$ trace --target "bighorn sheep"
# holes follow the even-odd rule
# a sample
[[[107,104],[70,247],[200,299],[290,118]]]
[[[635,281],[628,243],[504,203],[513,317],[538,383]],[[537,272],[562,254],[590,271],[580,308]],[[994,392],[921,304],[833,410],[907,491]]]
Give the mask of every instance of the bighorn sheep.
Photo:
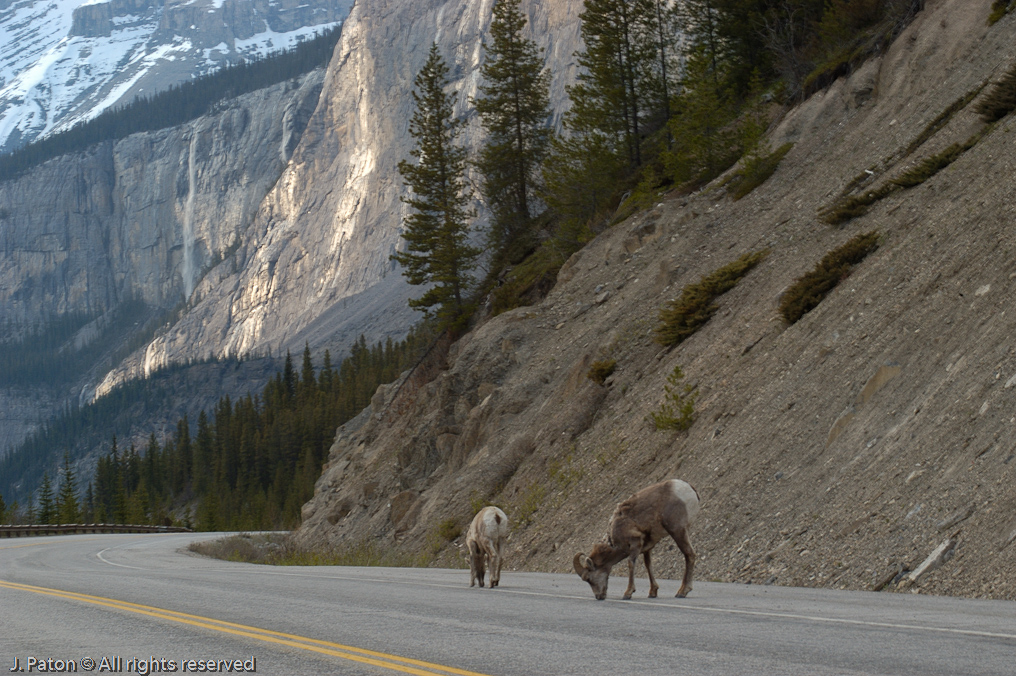
[[[507,516],[502,510],[494,506],[487,506],[478,512],[471,523],[467,532],[466,543],[469,551],[470,565],[470,588],[478,581],[480,587],[484,587],[485,562],[489,561],[490,573],[490,588],[497,587],[499,583],[503,557],[502,552],[505,540],[509,532]]]
[[[699,499],[694,487],[681,480],[667,480],[645,488],[617,506],[610,521],[606,543],[595,544],[588,557],[582,553],[576,554],[573,561],[574,569],[584,581],[589,583],[597,600],[603,600],[606,596],[609,574],[614,565],[627,557],[629,564],[629,582],[623,598],[629,600],[635,590],[634,579],[635,563],[639,554],[643,555],[650,582],[649,598],[657,597],[658,586],[652,572],[650,552],[660,539],[667,533],[674,539],[685,558],[685,570],[682,584],[675,597],[684,598],[692,589],[692,578],[696,556],[688,540],[687,529],[699,510]]]

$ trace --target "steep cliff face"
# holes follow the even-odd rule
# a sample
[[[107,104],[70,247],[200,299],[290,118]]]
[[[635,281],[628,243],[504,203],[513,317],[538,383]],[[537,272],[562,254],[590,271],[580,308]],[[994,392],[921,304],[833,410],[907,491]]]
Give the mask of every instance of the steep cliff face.
[[[322,74],[319,70],[295,84],[281,84],[232,101],[217,113],[187,125],[101,144],[80,155],[62,157],[48,162],[19,179],[0,183],[0,211],[4,223],[0,235],[0,321],[26,327],[71,311],[102,312],[113,309],[122,298],[138,297],[157,307],[173,306],[190,295],[201,273],[233,246],[265,195],[278,178],[320,92]]]
[[[395,166],[408,155],[412,140],[408,134],[413,81],[435,39],[450,65],[460,115],[471,117],[469,98],[476,93],[483,35],[490,18],[491,2],[360,2],[351,12],[328,70],[320,102],[292,160],[241,239],[238,271],[216,270],[216,283],[200,290],[202,300],[173,330],[150,345],[144,358],[149,367],[197,354],[237,354],[269,346],[292,346],[295,337],[350,298],[387,320],[388,331],[403,331],[412,319],[404,304],[409,292],[388,256],[397,249],[404,207],[398,199],[405,191]],[[580,47],[577,15],[582,2],[570,0],[552,3],[522,3],[531,21],[534,38],[544,47],[554,76],[552,104],[558,111],[565,103],[564,87],[574,76],[573,52]],[[475,119],[467,134],[467,143],[475,145],[480,141]]]
[[[209,269],[225,259],[230,267],[243,230],[289,160],[317,102],[324,74],[322,69],[300,79],[247,95],[221,106],[217,112],[181,127],[132,136],[118,142],[101,144],[82,154],[53,159],[17,180],[0,183],[0,325],[5,326],[5,342],[65,314],[110,315],[127,299],[142,299],[150,309],[134,328],[141,329],[145,322],[186,302]],[[105,378],[108,361],[87,365],[80,379],[58,385],[0,390],[5,416],[0,419],[0,452],[5,452],[70,402],[85,404],[124,380],[128,371],[117,371]],[[129,333],[113,343],[118,352],[130,337]],[[80,339],[86,343],[95,338],[86,332]],[[209,401],[223,393],[206,393]]]
[[[796,144],[770,180],[736,203],[716,183],[692,196],[664,196],[654,207],[605,232],[567,262],[545,301],[491,318],[451,347],[446,346],[400,383],[379,389],[371,407],[340,430],[297,537],[304,545],[343,547],[374,539],[413,551],[437,552],[436,562],[462,566],[461,541],[442,540],[449,519],[465,528],[476,507],[489,500],[505,508],[513,524],[506,567],[568,572],[574,555],[600,540],[615,503],[661,478],[682,477],[697,487],[703,507],[690,537],[699,555],[699,578],[862,589],[888,588],[1016,599],[1016,449],[1013,438],[1016,404],[1016,316],[1012,311],[1016,261],[1010,230],[1016,217],[1016,119],[1010,114],[953,164],[918,187],[896,192],[841,229],[821,222],[816,214],[864,176],[872,188],[985,127],[969,103],[922,143],[917,140],[955,103],[1016,62],[1016,16],[988,28],[986,4],[975,11],[964,0],[940,0],[929,3],[886,54],[787,113],[770,140]],[[746,252],[770,249],[765,261],[719,301],[719,311],[701,331],[671,350],[652,340],[660,306],[683,288]],[[860,232],[880,231],[882,246],[813,311],[789,327],[776,311],[782,294],[829,251]],[[664,401],[664,386],[676,365],[697,389],[696,422],[686,433],[656,431],[646,417]],[[945,541],[953,558],[915,582],[904,577]],[[653,559],[659,576],[679,578],[683,564],[667,543]],[[586,377],[592,361],[610,358],[618,367],[602,386]]]

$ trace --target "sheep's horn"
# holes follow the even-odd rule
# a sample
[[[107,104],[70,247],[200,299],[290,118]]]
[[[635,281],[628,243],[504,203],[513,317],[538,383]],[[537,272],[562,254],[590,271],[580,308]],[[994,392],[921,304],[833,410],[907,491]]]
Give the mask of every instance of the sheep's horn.
[[[582,575],[586,572],[586,568],[585,564],[588,559],[583,553],[577,553],[573,560],[573,565],[575,570],[577,574]]]

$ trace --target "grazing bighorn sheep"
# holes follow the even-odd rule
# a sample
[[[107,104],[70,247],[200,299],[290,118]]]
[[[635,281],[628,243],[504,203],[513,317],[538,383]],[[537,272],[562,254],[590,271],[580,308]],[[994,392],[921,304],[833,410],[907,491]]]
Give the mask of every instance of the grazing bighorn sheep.
[[[635,590],[634,579],[635,563],[639,554],[643,555],[650,582],[649,598],[657,597],[658,586],[652,572],[650,552],[660,539],[667,533],[674,539],[685,558],[685,570],[682,584],[675,597],[684,598],[692,589],[692,578],[696,556],[687,537],[687,528],[699,510],[699,499],[694,487],[681,480],[668,480],[649,486],[617,505],[610,522],[606,543],[595,544],[588,557],[582,553],[576,554],[573,561],[575,570],[583,580],[589,583],[597,600],[605,599],[610,571],[614,565],[627,557],[629,564],[629,582],[623,598],[629,600]]]
[[[467,531],[466,543],[469,551],[470,565],[470,587],[474,586],[477,580],[480,587],[484,587],[485,561],[489,561],[490,573],[490,588],[496,587],[499,583],[503,557],[502,552],[505,540],[509,532],[507,515],[494,505],[483,508],[476,514]]]

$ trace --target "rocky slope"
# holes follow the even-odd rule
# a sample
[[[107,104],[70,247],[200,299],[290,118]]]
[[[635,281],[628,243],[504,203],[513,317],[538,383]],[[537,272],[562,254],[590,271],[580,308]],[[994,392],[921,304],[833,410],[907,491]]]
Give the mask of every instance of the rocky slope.
[[[952,104],[1016,62],[1016,15],[987,27],[988,3],[931,0],[886,54],[787,113],[771,134],[772,144],[796,143],[773,177],[736,203],[716,183],[694,196],[664,196],[657,205],[604,232],[568,262],[545,301],[491,318],[452,346],[440,346],[404,382],[380,389],[370,409],[340,430],[297,537],[304,545],[341,547],[376,539],[403,551],[434,553],[436,562],[461,564],[461,538],[446,543],[449,522],[464,528],[476,507],[487,499],[505,507],[515,526],[509,542],[508,569],[569,571],[573,554],[600,540],[614,504],[652,481],[679,476],[697,487],[703,506],[691,538],[700,556],[699,579],[1016,598],[1016,347],[1016,317],[1010,301],[1016,282],[1016,256],[1010,231],[1016,215],[1016,120],[1011,114],[948,168],[917,187],[895,192],[841,229],[824,224],[816,215],[860,176],[874,186],[983,127],[969,103],[909,156],[903,152]],[[720,300],[720,312],[696,335],[670,351],[652,342],[658,308],[688,284],[745,253],[769,249],[766,260]],[[776,312],[782,292],[832,248],[870,229],[882,233],[882,245],[816,309],[789,327]],[[661,405],[666,378],[678,364],[697,388],[696,422],[687,433],[655,431],[645,417]],[[944,565],[914,580],[904,576],[944,542],[948,551]],[[592,360],[616,358],[617,370],[601,387],[585,376]],[[654,560],[664,577],[679,577],[678,552],[665,544]]]

